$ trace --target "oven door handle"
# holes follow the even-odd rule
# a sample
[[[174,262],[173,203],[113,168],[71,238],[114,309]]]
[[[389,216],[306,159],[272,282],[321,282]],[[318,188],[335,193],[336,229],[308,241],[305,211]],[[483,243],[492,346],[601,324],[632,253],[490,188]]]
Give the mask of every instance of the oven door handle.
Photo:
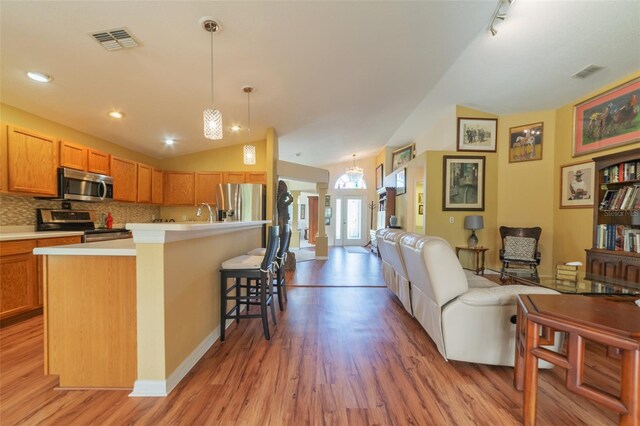
[[[103,190],[103,192],[101,196],[99,192],[100,200],[104,200],[106,198],[107,192],[107,186],[105,182],[106,181],[101,180],[100,183]]]

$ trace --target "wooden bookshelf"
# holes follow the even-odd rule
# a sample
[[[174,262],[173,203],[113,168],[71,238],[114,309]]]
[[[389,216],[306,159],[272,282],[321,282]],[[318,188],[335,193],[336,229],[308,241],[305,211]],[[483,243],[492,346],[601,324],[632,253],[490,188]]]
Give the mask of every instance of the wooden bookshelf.
[[[587,261],[586,270],[587,276],[599,276],[640,283],[640,148],[627,151],[594,158],[596,175],[595,190],[596,202],[594,210],[592,249],[586,249]]]

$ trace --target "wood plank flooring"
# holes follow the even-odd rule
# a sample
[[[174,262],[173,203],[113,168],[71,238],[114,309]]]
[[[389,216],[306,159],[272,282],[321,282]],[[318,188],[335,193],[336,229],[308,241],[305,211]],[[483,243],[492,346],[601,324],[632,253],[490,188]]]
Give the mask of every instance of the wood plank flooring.
[[[522,417],[522,394],[512,387],[513,369],[458,362],[445,362],[428,336],[386,288],[348,287],[289,287],[287,311],[278,314],[271,341],[262,339],[260,320],[245,320],[229,328],[226,342],[216,343],[167,398],[128,398],[128,391],[53,391],[58,379],[43,375],[42,318],[36,317],[0,330],[0,425],[9,425],[339,425],[519,425]],[[540,372],[538,425],[616,425],[618,416],[568,392],[564,387],[564,370],[556,369]],[[589,346],[587,357],[587,382],[615,392],[619,369],[616,361],[607,358],[603,347]],[[369,284],[370,277],[360,280],[353,276],[350,285]],[[298,283],[303,283],[298,272],[291,277]],[[325,280],[330,278],[329,272],[323,272]]]

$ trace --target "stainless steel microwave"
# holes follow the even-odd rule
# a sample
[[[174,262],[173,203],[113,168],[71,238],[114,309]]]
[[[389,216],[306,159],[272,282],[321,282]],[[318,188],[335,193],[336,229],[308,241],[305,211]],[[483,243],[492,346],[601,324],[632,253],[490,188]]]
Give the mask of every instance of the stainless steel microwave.
[[[109,176],[98,174],[85,172],[67,168],[58,168],[58,198],[64,200],[90,201],[92,202],[113,201],[113,178]]]

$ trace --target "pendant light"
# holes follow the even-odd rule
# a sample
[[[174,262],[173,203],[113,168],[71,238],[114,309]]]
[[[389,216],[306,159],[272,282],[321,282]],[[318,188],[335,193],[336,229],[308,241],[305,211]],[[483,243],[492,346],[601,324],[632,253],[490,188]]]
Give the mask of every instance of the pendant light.
[[[349,178],[350,182],[356,182],[362,179],[363,177],[364,172],[362,168],[356,166],[355,161],[356,154],[353,154],[353,166],[349,167],[347,167],[345,173]]]
[[[245,165],[256,165],[256,147],[251,144],[251,115],[250,100],[250,96],[253,91],[253,87],[247,86],[242,89],[247,95],[247,113],[248,117],[247,121],[248,137],[248,143],[243,146],[243,161]]]
[[[221,112],[214,107],[213,67],[213,34],[219,32],[221,28],[217,22],[207,18],[203,23],[204,30],[210,32],[211,44],[211,107],[204,110],[203,114],[204,124],[204,134],[205,138],[213,140],[219,140],[223,138],[222,117]]]

